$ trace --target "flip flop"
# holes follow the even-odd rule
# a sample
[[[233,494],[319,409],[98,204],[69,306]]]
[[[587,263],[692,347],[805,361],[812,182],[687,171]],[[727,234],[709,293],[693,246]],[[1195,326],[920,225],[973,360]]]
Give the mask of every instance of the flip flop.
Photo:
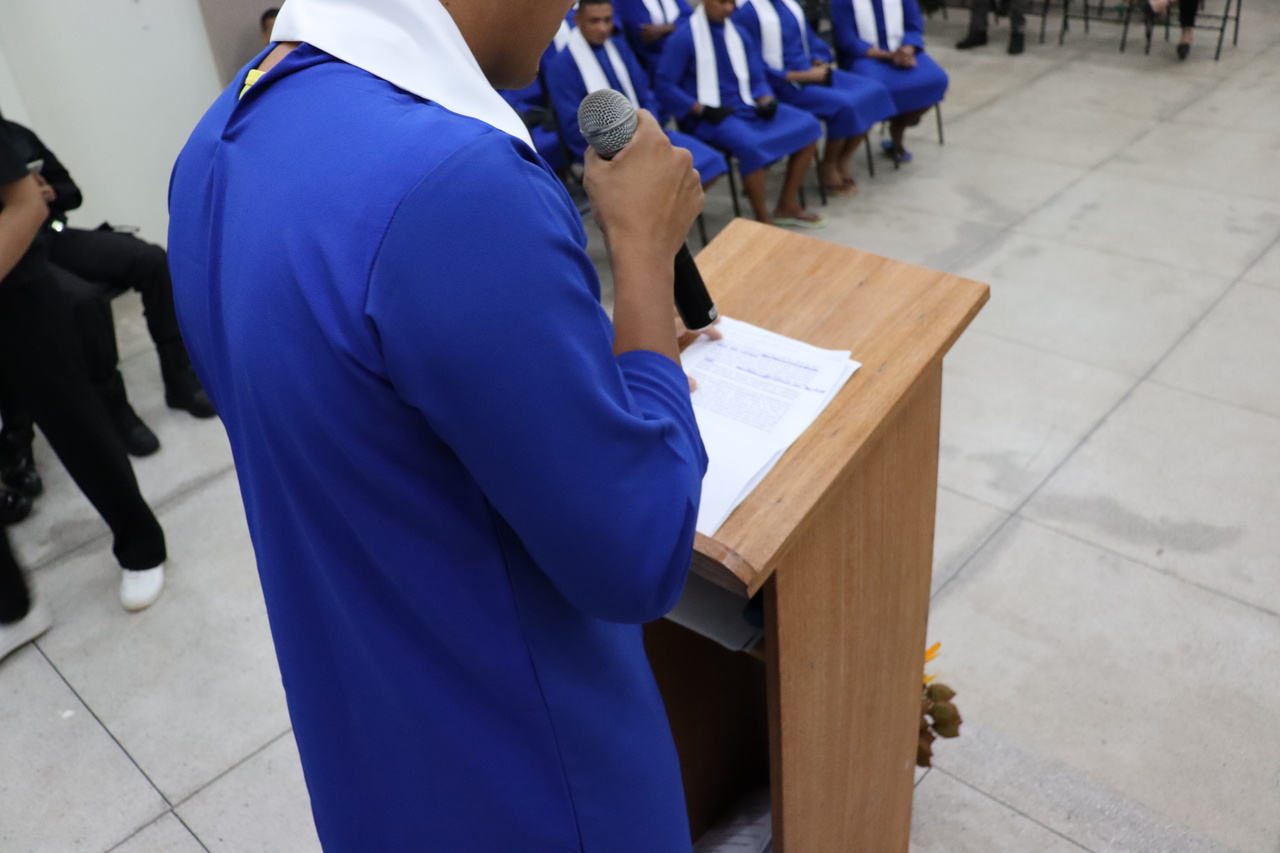
[[[771,223],[780,227],[791,227],[815,229],[825,228],[827,224],[825,217],[820,216],[815,220],[811,220],[792,217],[781,217],[775,216]]]
[[[910,163],[913,158],[912,154],[904,148],[896,149],[891,140],[882,140],[881,145],[883,152],[898,163]]]

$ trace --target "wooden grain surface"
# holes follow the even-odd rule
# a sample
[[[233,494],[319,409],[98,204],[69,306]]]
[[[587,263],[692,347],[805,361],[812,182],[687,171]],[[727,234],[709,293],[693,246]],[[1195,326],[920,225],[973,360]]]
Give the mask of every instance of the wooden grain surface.
[[[905,853],[908,849],[922,671],[926,636],[936,502],[941,366],[933,366],[894,412],[853,471],[833,488],[796,533],[780,560],[782,565],[765,586],[771,785],[774,801],[774,853]]]
[[[759,591],[778,566],[779,559],[804,521],[885,428],[889,416],[920,377],[938,363],[989,297],[987,285],[745,220],[734,220],[696,259],[721,313],[819,347],[850,350],[862,366],[819,418],[712,538],[698,536],[693,570],[716,583],[748,597]]]

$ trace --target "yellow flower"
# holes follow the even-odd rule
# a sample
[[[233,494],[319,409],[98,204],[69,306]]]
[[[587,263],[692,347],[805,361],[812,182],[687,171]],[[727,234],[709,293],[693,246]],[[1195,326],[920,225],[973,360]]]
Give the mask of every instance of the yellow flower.
[[[937,642],[928,648],[925,654],[925,664],[928,664],[939,656],[941,643]],[[923,682],[926,686],[937,677],[937,674],[931,675],[925,674],[923,678]]]

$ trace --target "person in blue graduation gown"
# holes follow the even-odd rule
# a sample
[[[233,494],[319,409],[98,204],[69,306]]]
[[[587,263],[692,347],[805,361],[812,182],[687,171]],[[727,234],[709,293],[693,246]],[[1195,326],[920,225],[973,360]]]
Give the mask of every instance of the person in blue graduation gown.
[[[659,618],[678,601],[690,564],[705,457],[677,351],[670,264],[702,204],[698,175],[647,114],[624,154],[608,162],[588,154],[586,183],[611,256],[616,285],[613,323],[604,311],[578,211],[493,87],[516,88],[529,82],[564,10],[564,0],[449,0],[288,0],[275,29],[278,43],[242,71],[194,130],[173,171],[169,246],[183,338],[227,428],[319,839],[327,853],[438,851],[459,853],[690,853],[691,844],[677,754],[643,644],[640,623]]]
[[[692,15],[692,8],[687,0],[617,0],[615,7],[616,18],[628,41],[650,78],[655,74],[667,37],[676,30],[680,22]]]
[[[831,0],[831,17],[841,68],[877,79],[890,90],[897,112],[890,125],[891,139],[882,143],[887,153],[897,161],[906,162],[912,157],[903,145],[904,130],[917,124],[928,109],[944,98],[949,82],[946,72],[924,51],[923,18],[916,0]]]
[[[551,101],[544,83],[546,70],[567,42],[572,24],[571,16],[563,22],[552,43],[548,45],[540,61],[538,78],[528,85],[519,89],[500,91],[501,96],[523,119],[532,138],[535,149],[558,174],[567,166],[564,148],[556,131],[550,110]]]
[[[799,199],[800,185],[814,158],[822,129],[820,122],[807,112],[780,103],[767,84],[759,54],[749,35],[740,34],[729,19],[735,8],[735,0],[705,0],[698,10],[669,37],[655,78],[655,92],[664,110],[675,117],[683,130],[736,156],[752,211],[760,222],[802,227],[823,227],[824,218],[804,208]],[[765,166],[784,157],[789,157],[784,182],[772,213],[766,203]]]
[[[836,69],[830,48],[811,28],[796,0],[744,0],[733,16],[734,23],[750,34],[760,49],[766,76],[774,92],[781,101],[813,113],[825,121],[827,140],[820,165],[822,179],[827,192],[837,195],[849,194],[857,188],[851,167],[852,157],[868,130],[878,122],[891,118],[897,111],[888,91],[880,81]]]
[[[644,108],[657,116],[660,112],[649,85],[647,76],[624,41],[610,37],[614,29],[611,0],[580,0],[576,18],[576,35],[571,35],[569,45],[547,66],[546,79],[566,144],[574,158],[580,163],[588,147],[579,127],[577,117],[578,105],[589,92],[580,63],[587,65],[588,74],[600,76],[597,82],[628,95],[637,109]],[[668,130],[667,134],[674,145],[690,150],[704,187],[728,171],[728,163],[722,154],[696,138],[680,132]],[[615,67],[615,57],[621,68]]]

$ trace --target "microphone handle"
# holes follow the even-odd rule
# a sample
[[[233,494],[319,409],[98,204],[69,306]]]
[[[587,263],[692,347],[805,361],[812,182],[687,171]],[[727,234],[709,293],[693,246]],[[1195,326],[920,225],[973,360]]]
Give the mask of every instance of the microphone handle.
[[[708,292],[694,260],[686,244],[681,247],[674,261],[674,297],[677,310],[686,328],[690,331],[697,332],[709,327],[718,318],[718,312],[715,304]]]

